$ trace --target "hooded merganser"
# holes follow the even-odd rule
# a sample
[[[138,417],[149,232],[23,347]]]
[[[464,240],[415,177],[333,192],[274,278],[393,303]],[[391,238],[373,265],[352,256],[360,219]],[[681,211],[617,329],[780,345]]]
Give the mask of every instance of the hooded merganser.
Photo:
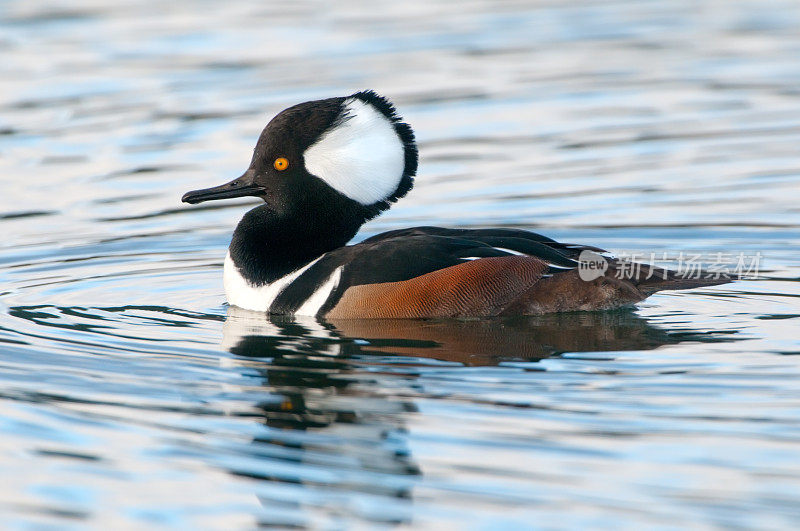
[[[266,203],[247,212],[235,230],[224,265],[224,285],[228,302],[241,308],[285,315],[308,315],[329,318],[391,318],[470,317],[534,314],[562,311],[610,309],[639,302],[656,291],[727,283],[728,278],[689,278],[669,270],[600,257],[601,248],[563,243],[520,229],[452,229],[433,227],[417,227],[381,233],[352,246],[345,246],[363,225],[411,190],[419,159],[413,131],[399,116],[391,102],[370,90],[349,96],[305,102],[286,109],[273,118],[260,135],[248,170],[241,176],[221,186],[185,193],[181,201],[194,204],[209,200],[249,196],[261,197]],[[582,252],[601,260],[602,268],[588,278],[581,269]]]

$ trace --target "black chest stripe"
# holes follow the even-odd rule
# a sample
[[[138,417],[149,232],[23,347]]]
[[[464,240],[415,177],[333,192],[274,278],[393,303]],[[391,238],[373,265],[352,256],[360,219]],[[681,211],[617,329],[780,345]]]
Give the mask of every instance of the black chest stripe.
[[[268,313],[280,315],[287,315],[294,314],[332,275],[340,264],[331,257],[323,256],[320,260],[283,289],[272,303]]]

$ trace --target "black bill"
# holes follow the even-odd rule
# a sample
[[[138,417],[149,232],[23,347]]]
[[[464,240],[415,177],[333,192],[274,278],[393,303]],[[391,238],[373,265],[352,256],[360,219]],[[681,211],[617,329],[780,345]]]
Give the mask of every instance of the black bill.
[[[205,201],[234,198],[248,196],[259,196],[265,192],[265,188],[252,183],[252,176],[246,174],[225,184],[218,186],[205,189],[190,191],[183,195],[182,202],[193,204],[201,203]]]

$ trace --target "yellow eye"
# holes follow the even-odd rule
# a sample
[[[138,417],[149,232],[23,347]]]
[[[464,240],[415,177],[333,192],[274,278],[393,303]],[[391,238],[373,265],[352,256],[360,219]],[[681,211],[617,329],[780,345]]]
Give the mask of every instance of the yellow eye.
[[[282,157],[278,157],[274,162],[274,168],[279,171],[282,171],[288,168],[289,162],[286,158]]]

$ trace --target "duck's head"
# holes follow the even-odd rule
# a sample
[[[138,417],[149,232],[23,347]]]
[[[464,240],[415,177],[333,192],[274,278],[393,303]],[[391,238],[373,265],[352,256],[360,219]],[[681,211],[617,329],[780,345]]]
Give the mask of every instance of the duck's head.
[[[362,223],[378,214],[411,189],[417,166],[417,150],[412,129],[402,121],[389,101],[372,91],[362,91],[349,96],[305,102],[286,109],[274,117],[265,128],[258,139],[249,168],[243,175],[223,185],[186,193],[181,201],[193,204],[211,200],[250,196],[262,198],[273,215],[279,218],[294,216],[314,217],[317,212],[323,217],[330,217],[333,211],[346,211]]]

